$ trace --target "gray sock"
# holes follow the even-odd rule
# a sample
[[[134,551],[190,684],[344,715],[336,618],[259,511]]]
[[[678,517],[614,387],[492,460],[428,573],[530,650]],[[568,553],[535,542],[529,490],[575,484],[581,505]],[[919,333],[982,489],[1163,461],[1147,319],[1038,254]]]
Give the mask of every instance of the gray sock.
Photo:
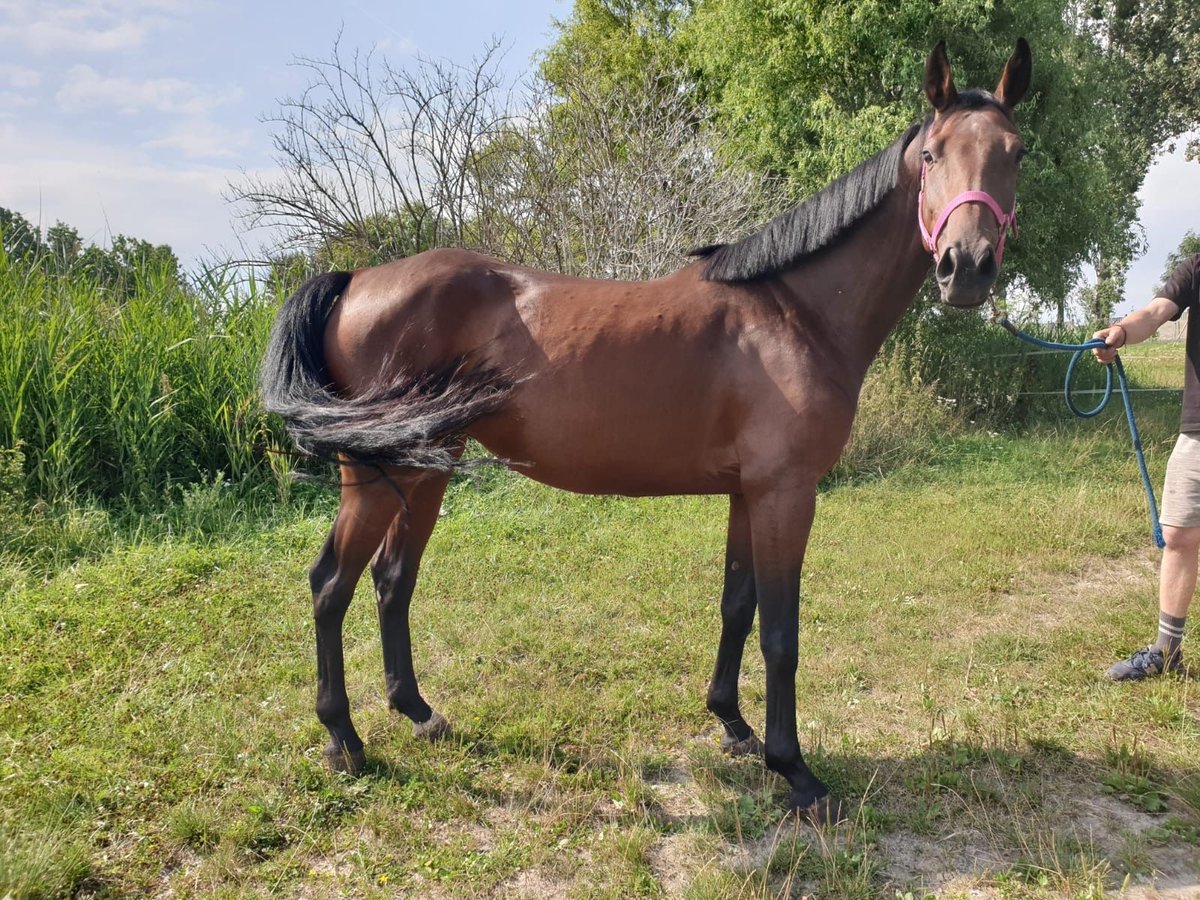
[[[1180,648],[1184,633],[1186,617],[1175,617],[1160,611],[1158,638],[1154,646],[1163,651],[1164,657],[1168,662],[1179,653]]]

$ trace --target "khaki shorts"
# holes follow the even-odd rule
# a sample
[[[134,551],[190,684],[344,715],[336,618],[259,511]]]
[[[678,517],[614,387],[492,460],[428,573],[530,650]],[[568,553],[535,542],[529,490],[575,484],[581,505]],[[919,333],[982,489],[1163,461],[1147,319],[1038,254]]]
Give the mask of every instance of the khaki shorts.
[[[1181,433],[1167,463],[1160,520],[1162,524],[1177,527],[1200,527],[1200,433]]]

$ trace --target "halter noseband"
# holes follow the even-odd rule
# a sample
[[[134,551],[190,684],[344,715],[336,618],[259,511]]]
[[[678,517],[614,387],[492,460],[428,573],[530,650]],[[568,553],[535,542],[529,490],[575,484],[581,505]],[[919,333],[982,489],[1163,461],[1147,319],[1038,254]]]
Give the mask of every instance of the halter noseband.
[[[925,197],[925,187],[927,164],[922,161],[920,191],[918,201],[918,222],[925,248],[932,254],[936,265],[941,259],[937,249],[937,240],[945,226],[951,213],[959,207],[968,203],[982,203],[992,211],[998,221],[1000,238],[996,249],[997,266],[1002,263],[1006,238],[1010,228],[1015,238],[1018,234],[1015,198],[1011,212],[1005,214],[1000,205],[989,193],[982,191],[968,191],[960,194],[944,207],[930,233],[924,223]]]

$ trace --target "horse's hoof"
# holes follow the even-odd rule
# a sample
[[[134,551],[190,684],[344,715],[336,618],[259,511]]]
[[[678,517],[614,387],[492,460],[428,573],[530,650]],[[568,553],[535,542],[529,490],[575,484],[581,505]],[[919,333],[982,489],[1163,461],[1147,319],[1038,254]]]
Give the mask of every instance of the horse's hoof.
[[[727,733],[722,736],[720,745],[722,752],[732,757],[743,756],[763,756],[765,747],[755,734],[751,733],[746,739],[738,740]]]
[[[827,794],[802,806],[793,802],[789,814],[795,816],[797,820],[818,827],[842,824],[847,820],[843,804],[831,794]]]
[[[336,745],[325,748],[322,755],[325,764],[331,771],[355,775],[361,774],[366,769],[366,760],[363,749],[352,750]]]
[[[418,738],[432,741],[449,735],[451,729],[450,724],[439,712],[433,711],[431,717],[423,723],[413,723],[413,735]]]

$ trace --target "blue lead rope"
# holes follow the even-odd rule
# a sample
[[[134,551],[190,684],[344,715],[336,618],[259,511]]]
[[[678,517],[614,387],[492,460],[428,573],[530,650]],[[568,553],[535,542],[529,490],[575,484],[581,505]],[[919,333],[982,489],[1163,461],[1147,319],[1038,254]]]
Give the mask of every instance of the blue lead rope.
[[[1114,360],[1113,366],[1105,366],[1106,376],[1106,385],[1099,403],[1091,410],[1080,410],[1073,401],[1071,387],[1075,367],[1082,356],[1088,351],[1107,346],[1102,339],[1093,339],[1080,344],[1062,343],[1043,340],[1019,330],[1005,317],[1000,317],[996,322],[1019,339],[1045,349],[1073,352],[1066,373],[1064,384],[1064,397],[1066,405],[1074,415],[1083,418],[1090,418],[1099,414],[1106,406],[1111,398],[1113,383],[1113,368],[1115,368],[1123,402],[1127,421],[1144,489],[1148,502],[1154,543],[1161,550],[1165,545],[1155,495],[1147,469],[1141,439],[1135,422],[1127,377],[1119,355]]]

